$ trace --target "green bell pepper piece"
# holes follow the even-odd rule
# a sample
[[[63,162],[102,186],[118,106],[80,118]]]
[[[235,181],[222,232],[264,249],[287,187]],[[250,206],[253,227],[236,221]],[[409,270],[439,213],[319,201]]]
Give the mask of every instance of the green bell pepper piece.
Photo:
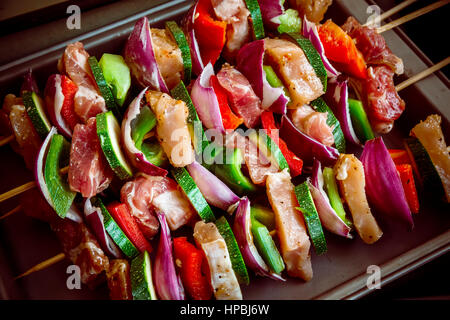
[[[351,227],[352,223],[348,219],[345,212],[342,201],[340,197],[337,184],[334,173],[332,168],[326,167],[323,170],[324,188],[328,196],[331,205],[339,217],[343,220],[345,224]]]
[[[253,214],[251,214],[251,230],[254,240],[255,245],[263,259],[267,264],[270,269],[275,273],[279,274],[285,269],[285,265],[281,256],[266,226],[257,220]]]
[[[101,68],[105,79],[107,83],[110,87],[117,104],[122,107],[125,101],[131,85],[131,79],[130,70],[124,60],[122,56],[118,55],[105,53],[102,56],[99,62]]]
[[[251,216],[267,227],[270,231],[275,229],[275,220],[274,213],[269,209],[260,205],[255,205],[251,206]]]
[[[352,99],[348,99],[349,109],[351,120],[357,136],[363,143],[374,138],[375,137],[365,111],[363,105],[361,101]]]

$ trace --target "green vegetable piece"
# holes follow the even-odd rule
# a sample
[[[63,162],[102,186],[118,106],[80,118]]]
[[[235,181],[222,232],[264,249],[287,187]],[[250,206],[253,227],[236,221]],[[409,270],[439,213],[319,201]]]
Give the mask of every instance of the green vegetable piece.
[[[251,131],[248,137],[250,140],[258,146],[259,151],[263,153],[273,164],[277,165],[280,170],[286,169],[290,172],[289,166],[284,156],[278,146],[263,130],[259,130],[259,132]]]
[[[113,111],[116,116],[119,117],[122,115],[120,113],[114,97],[109,86],[104,77],[102,69],[101,69],[95,56],[89,56],[88,60],[91,70],[100,92],[105,101],[106,106],[108,110]]]
[[[352,99],[348,99],[349,108],[352,124],[356,133],[357,137],[364,143],[369,140],[375,138],[374,134],[361,101]]]
[[[324,253],[327,251],[327,247],[325,238],[320,220],[311,195],[307,180],[305,182],[295,187],[295,192],[299,205],[298,210],[302,213],[307,227],[309,232],[310,237],[316,252],[319,255]]]
[[[183,61],[184,71],[184,82],[187,86],[191,80],[192,62],[190,52],[190,48],[184,33],[179,27],[175,21],[167,21],[165,24],[166,28],[170,31],[174,38],[177,44],[180,49]]]
[[[100,198],[94,196],[91,200],[92,205],[101,209],[104,219],[104,223],[106,231],[114,242],[128,258],[134,258],[139,255],[139,251],[129,239],[122,230],[112,217]]]
[[[259,40],[264,38],[265,36],[264,28],[261,11],[257,0],[245,0],[246,5],[250,13],[252,24],[254,40]]]
[[[317,76],[321,80],[323,87],[323,91],[326,92],[327,86],[327,80],[328,76],[322,60],[319,54],[310,40],[297,33],[290,32],[292,33],[284,33],[283,35],[298,45],[304,52],[306,57],[313,68]]]
[[[211,222],[215,220],[215,217],[213,212],[206,200],[192,178],[188,172],[185,168],[172,168],[171,172],[177,182],[181,187],[191,203],[203,221],[207,222]]]
[[[215,223],[220,233],[224,239],[229,253],[233,269],[240,284],[249,284],[249,277],[247,269],[245,263],[234,235],[230,226],[224,216],[223,216],[218,219]]]
[[[22,96],[24,105],[27,113],[34,127],[41,138],[41,139],[45,139],[51,128],[51,124],[46,115],[45,108],[45,104],[41,98],[34,92],[25,91]]]
[[[194,105],[189,95],[183,82],[181,82],[171,90],[171,94],[173,98],[184,101],[188,107],[189,113],[187,121],[192,139],[194,148],[197,154],[202,154],[207,146],[210,144],[203,129],[202,123],[199,118]]]
[[[157,300],[157,296],[154,287],[152,277],[152,270],[150,258],[148,253],[149,252],[145,251],[131,261],[130,274],[132,290],[133,300]]]
[[[223,148],[221,152],[217,155],[215,160],[213,164],[209,166],[205,163],[205,165],[209,169],[235,192],[241,195],[257,192],[257,188],[244,174],[241,169],[241,166],[243,162],[243,158],[241,150],[237,148],[231,149],[227,148]]]
[[[279,78],[273,69],[270,65],[263,65],[263,70],[265,71],[266,77],[267,80],[270,85],[275,88],[282,87],[283,85],[282,81]]]
[[[345,153],[346,147],[346,143],[344,135],[341,127],[339,122],[331,110],[322,98],[319,98],[311,102],[311,106],[318,112],[327,112],[327,125],[333,128],[333,135],[336,149],[341,153]]]
[[[254,240],[255,245],[263,259],[269,267],[273,272],[279,274],[285,269],[285,265],[283,260],[266,226],[260,222],[252,215],[251,222],[251,230]]]
[[[131,135],[137,149],[141,150],[145,135],[153,129],[156,125],[156,117],[147,104],[140,109],[140,113],[136,117],[136,118],[131,121]]]
[[[275,217],[273,212],[269,209],[260,205],[255,205],[251,206],[251,216],[267,227],[270,231],[275,229]]]
[[[99,64],[102,70],[105,79],[112,92],[112,93],[117,104],[121,107],[123,106],[127,97],[129,90],[131,86],[131,77],[129,68],[125,62],[122,56],[108,53],[104,53],[100,59]]]
[[[64,137],[56,133],[52,138],[46,159],[44,173],[45,180],[50,195],[54,210],[61,218],[65,218],[68,211],[71,206],[76,195],[76,192],[72,191],[68,183],[59,170],[69,164],[70,144]]]
[[[97,114],[96,119],[97,132],[102,150],[110,166],[116,175],[122,180],[124,180],[132,177],[133,175],[132,169],[121,149],[120,136],[120,127],[116,119],[111,111],[107,111],[109,112]]]
[[[280,34],[283,33],[288,33],[292,32],[297,33],[301,33],[302,24],[302,20],[299,16],[298,11],[293,9],[287,9],[283,15],[279,16],[280,24],[277,29]]]
[[[335,177],[333,169],[326,166],[323,170],[324,188],[330,201],[330,204],[337,214],[344,222],[347,226],[352,227],[351,221],[346,217],[346,213],[340,196],[338,186]]]

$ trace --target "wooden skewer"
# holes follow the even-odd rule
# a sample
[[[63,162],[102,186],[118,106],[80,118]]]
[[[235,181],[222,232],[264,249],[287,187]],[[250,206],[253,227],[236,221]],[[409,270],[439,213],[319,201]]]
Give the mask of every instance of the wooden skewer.
[[[0,202],[2,202],[6,200],[22,193],[35,187],[36,187],[36,183],[35,181],[31,181],[2,194],[0,194]],[[68,172],[70,166],[66,166],[60,170],[60,173],[64,174]]]
[[[44,261],[34,266],[25,272],[14,278],[14,280],[16,280],[29,275],[32,273],[42,270],[51,266],[56,263],[61,261],[65,258],[65,254],[64,253],[60,253],[55,256]]]
[[[0,138],[0,147],[9,143],[15,139],[15,136],[14,135],[10,135],[10,136],[2,138],[1,140]]]
[[[437,71],[442,68],[446,66],[450,63],[450,57],[447,57],[447,58],[438,63],[431,67],[415,75],[399,84],[395,87],[397,91],[399,91],[413,84],[418,81],[419,81]]]
[[[1,220],[17,212],[21,211],[22,207],[21,205],[20,205],[16,207],[0,217],[0,221]]]
[[[376,29],[378,33],[382,33],[398,26],[409,21],[422,15],[428,13],[448,4],[450,0],[441,0],[434,3],[402,17],[398,19],[388,23]]]
[[[417,1],[418,0],[407,0],[402,2],[396,6],[383,13],[378,17],[368,22],[364,25],[369,27],[373,24],[377,22],[379,23],[384,20],[388,18],[398,12],[402,10],[413,3]]]

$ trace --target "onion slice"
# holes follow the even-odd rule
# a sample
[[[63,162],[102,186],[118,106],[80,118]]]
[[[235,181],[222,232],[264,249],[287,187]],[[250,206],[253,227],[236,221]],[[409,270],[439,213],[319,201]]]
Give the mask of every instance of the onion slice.
[[[38,86],[36,80],[32,71],[30,68],[24,76],[24,80],[21,87],[20,92],[22,96],[23,94],[25,91],[34,92],[39,95],[40,94]]]
[[[264,48],[264,40],[257,40],[244,45],[239,51],[236,58],[237,64],[237,68],[250,82],[255,93],[261,100],[262,106],[265,110],[269,110],[281,114],[285,114],[289,100],[282,87],[274,88],[268,82],[266,78],[266,74],[263,68],[265,46]]]
[[[287,116],[283,115],[280,130],[280,136],[286,143],[289,149],[304,161],[305,164],[312,165],[315,158],[326,165],[331,167],[336,162],[339,156],[338,150],[332,147],[327,146],[308,136],[299,130],[291,121]]]
[[[257,0],[260,8],[263,21],[265,27],[276,30],[281,23],[279,17],[280,15],[284,14],[284,5],[283,7],[284,0]]]
[[[329,199],[323,188],[324,183],[321,165],[320,161],[316,159],[314,161],[313,168],[312,177],[310,181],[309,186],[314,203],[318,212],[319,217],[323,226],[329,231],[338,235],[352,239],[352,235],[350,234],[351,228],[340,218],[332,207],[330,203]]]
[[[62,109],[65,97],[62,90],[62,76],[59,74],[53,74],[48,78],[44,92],[45,102],[47,110],[52,122],[56,125],[59,131],[66,137],[70,139],[72,136],[72,131],[69,125],[66,123],[61,114]]]
[[[245,262],[248,267],[253,270],[256,274],[270,278],[274,280],[286,281],[283,277],[270,271],[263,259],[258,252],[253,240],[253,236],[251,230],[250,202],[247,197],[243,197],[240,201],[237,209],[233,227],[233,231]]]
[[[210,83],[210,79],[214,74],[212,63],[208,63],[200,75],[195,81],[192,87],[191,94],[191,98],[200,119],[204,126],[209,129],[214,129],[221,133],[225,133],[225,129],[223,125],[222,118],[218,101],[216,94]]]
[[[209,204],[228,212],[230,214],[232,214],[238,205],[240,199],[229,187],[208,170],[196,161],[195,161],[186,167],[197,186]]]
[[[361,162],[363,163],[366,182],[366,192],[369,202],[380,212],[407,223],[412,230],[414,224],[411,213],[400,178],[394,163],[381,137],[377,138],[367,141],[361,156]]]
[[[124,116],[121,127],[121,136],[122,144],[129,159],[133,165],[141,171],[147,174],[155,176],[167,176],[168,171],[155,165],[148,161],[144,154],[138,149],[136,147],[131,134],[131,124],[134,119],[139,115],[141,107],[143,103],[144,96],[147,89],[148,88],[144,88],[139,94],[130,104]]]
[[[120,258],[123,256],[121,251],[113,241],[107,232],[104,223],[104,217],[100,208],[93,206],[91,202],[90,198],[86,198],[84,206],[84,212],[86,221],[89,226],[94,233],[102,248],[106,254],[115,258]]]
[[[158,66],[153,48],[153,44],[151,35],[151,31],[148,19],[145,16],[137,21],[126,43],[124,51],[124,58],[131,71],[132,75],[136,78],[137,82],[143,87],[149,86],[158,91],[169,93],[169,91],[161,74]]]
[[[157,211],[156,213],[160,223],[161,229],[160,239],[156,256],[154,268],[154,281],[157,293],[162,300],[184,300],[185,298],[184,289],[182,285],[181,278],[176,273],[172,250],[172,241],[169,228],[166,221],[165,215],[162,213]]]
[[[192,70],[195,75],[200,75],[204,68],[204,64],[201,56],[199,46],[195,35],[194,26],[194,22],[196,10],[198,2],[196,2],[194,6],[192,6],[186,15],[182,22],[183,27],[185,35],[186,35],[190,50],[191,54],[192,64]]]
[[[340,122],[343,133],[346,140],[356,145],[361,145],[361,143],[356,135],[355,131],[354,131],[350,115],[348,103],[348,80],[344,80],[342,81],[337,78],[333,78],[328,81],[328,87],[327,91],[325,95],[325,99],[327,103],[330,107],[338,120]]]
[[[337,71],[326,57],[324,48],[321,41],[318,33],[316,24],[307,20],[306,15],[303,19],[302,28],[302,33],[305,38],[309,39],[319,54],[326,70],[329,78],[336,77],[341,74]]]

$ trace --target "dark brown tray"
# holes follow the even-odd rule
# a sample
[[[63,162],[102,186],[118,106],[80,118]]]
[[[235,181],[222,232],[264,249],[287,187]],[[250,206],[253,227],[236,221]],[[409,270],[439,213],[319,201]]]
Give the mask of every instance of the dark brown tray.
[[[359,298],[370,292],[366,286],[368,265],[377,265],[381,267],[382,286],[450,250],[450,224],[449,207],[445,204],[422,198],[421,212],[414,216],[415,228],[411,233],[402,226],[380,223],[385,235],[374,245],[366,245],[357,236],[352,240],[343,239],[326,232],[328,251],[323,257],[312,254],[314,277],[309,283],[290,278],[285,284],[257,277],[252,277],[250,286],[242,288],[245,299],[328,299]],[[66,286],[66,268],[70,263],[65,261],[17,281],[12,278],[38,263],[61,252],[55,237],[47,225],[27,217],[21,212],[0,222],[0,298],[5,299],[108,299],[106,287],[92,291],[85,287],[80,290],[69,290]],[[401,147],[401,140],[415,124],[431,113],[440,113],[443,117],[443,129],[448,143],[450,110],[449,106],[450,92],[445,77],[434,75],[400,92],[408,107],[391,133],[383,138],[389,147]],[[98,57],[105,52],[120,52],[136,20],[145,15],[149,17],[151,24],[157,26],[167,19],[179,19],[189,8],[191,1],[172,1],[71,40],[82,41],[90,54]],[[29,67],[34,69],[42,88],[48,75],[56,72],[56,63],[68,41],[27,56],[0,67],[0,99],[8,92],[17,93],[21,82],[21,77]],[[385,36],[391,49],[405,61],[406,73],[398,82],[426,68],[431,63],[412,42],[399,30],[387,32]],[[22,159],[7,146],[0,148],[0,194],[33,179],[31,173],[26,170]],[[328,15],[341,24],[350,13],[363,22],[366,18],[367,1],[344,0],[335,1]],[[16,198],[0,204],[0,213],[4,213],[19,204]],[[20,36],[14,41],[25,41]]]

